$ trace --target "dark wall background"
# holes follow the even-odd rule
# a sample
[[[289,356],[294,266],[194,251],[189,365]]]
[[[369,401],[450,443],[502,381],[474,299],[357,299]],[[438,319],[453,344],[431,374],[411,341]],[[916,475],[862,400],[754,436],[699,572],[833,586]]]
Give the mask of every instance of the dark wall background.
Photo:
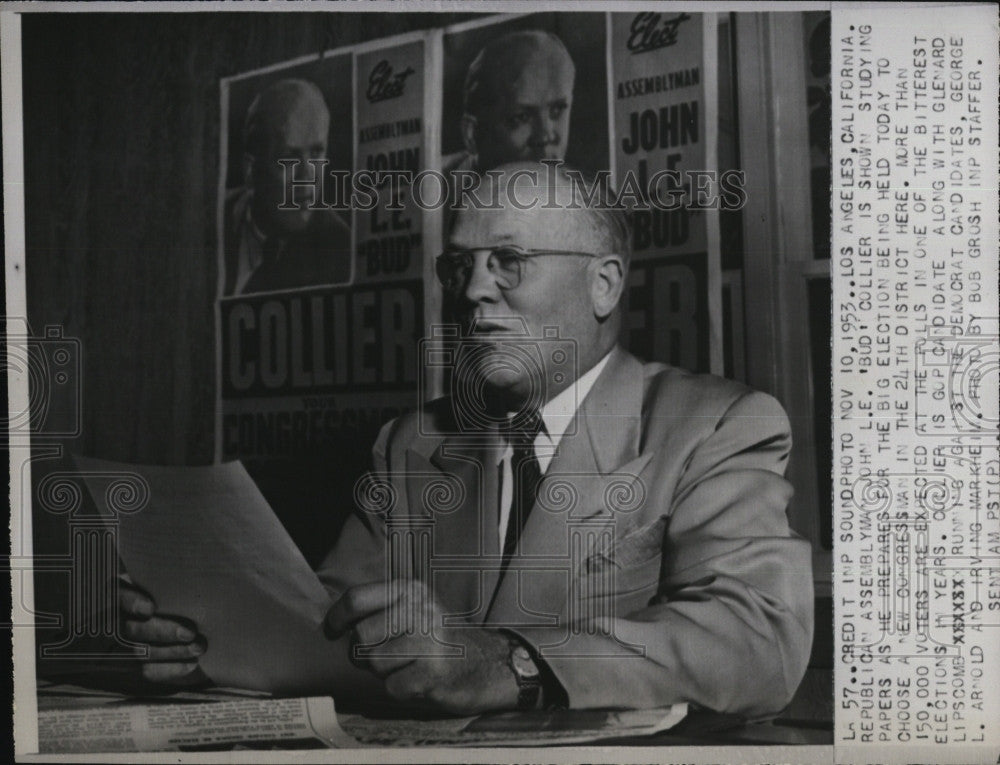
[[[36,13],[22,16],[25,140],[28,317],[36,334],[46,325],[58,325],[82,343],[82,434],[68,446],[81,453],[109,459],[170,464],[209,463],[213,457],[215,389],[214,301],[217,275],[215,243],[219,131],[219,78],[352,43],[466,20],[473,14],[394,13],[370,14],[253,13],[81,14]]]

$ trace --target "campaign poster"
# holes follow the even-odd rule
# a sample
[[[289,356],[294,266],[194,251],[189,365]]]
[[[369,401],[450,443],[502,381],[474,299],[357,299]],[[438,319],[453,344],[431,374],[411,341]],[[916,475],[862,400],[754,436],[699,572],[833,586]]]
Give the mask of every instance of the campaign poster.
[[[678,12],[611,13],[611,100],[615,181],[622,198],[632,210],[633,253],[627,301],[629,312],[624,342],[638,356],[698,371],[722,373],[721,290],[719,258],[718,209],[728,177],[723,181],[716,160],[716,36],[714,15]]]
[[[354,213],[363,192],[352,179],[371,153],[406,155],[413,135],[393,123],[364,97],[355,101],[354,56],[351,50],[320,55],[222,81],[223,122],[219,210],[219,293],[217,323],[217,458],[221,461],[240,459],[308,560],[318,563],[352,507],[353,481],[369,467],[370,449],[382,425],[415,405],[417,343],[423,325],[423,286],[420,277],[420,217],[389,212],[388,225],[410,219],[411,230],[399,233],[416,237],[411,265],[384,273],[382,257],[378,273],[370,273],[361,248],[394,252],[389,235],[373,237],[373,216],[385,211]],[[421,51],[411,48],[399,56],[383,55],[397,74],[412,69],[422,77]],[[421,93],[422,82],[389,76],[371,92],[385,98],[402,83]],[[374,140],[357,143],[362,156],[355,160],[356,125],[365,125]],[[419,105],[399,112],[420,125],[421,113]],[[375,68],[381,59],[375,54],[360,57],[360,65]]]
[[[427,165],[425,106],[425,40],[418,40],[391,47],[382,47],[356,55],[355,84],[357,122],[354,166],[357,179],[363,174],[370,180],[370,199],[363,200],[369,209],[355,208],[355,226],[358,233],[355,272],[359,283],[421,278],[423,263],[423,212],[412,190],[413,181]]]
[[[219,295],[223,298],[252,294],[350,283],[352,277],[350,199],[338,198],[337,172],[352,168],[352,127],[351,56],[341,55],[320,56],[222,80],[222,148],[219,211]]]
[[[565,160],[567,164],[590,174],[608,169],[606,15],[599,13],[539,13],[522,16],[493,18],[445,28],[443,39],[443,88],[441,110],[441,154],[443,170],[466,169],[483,172],[508,161],[552,159]]]

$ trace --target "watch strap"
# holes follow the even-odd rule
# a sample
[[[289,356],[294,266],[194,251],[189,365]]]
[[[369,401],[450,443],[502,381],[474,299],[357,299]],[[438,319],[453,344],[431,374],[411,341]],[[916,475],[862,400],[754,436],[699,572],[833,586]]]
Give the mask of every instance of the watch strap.
[[[508,635],[509,648],[508,657],[508,664],[514,676],[518,686],[518,695],[517,710],[522,711],[537,709],[541,696],[542,684],[540,669],[532,676],[523,673],[518,667],[515,661],[515,651],[525,651],[530,657],[531,653],[518,638]]]

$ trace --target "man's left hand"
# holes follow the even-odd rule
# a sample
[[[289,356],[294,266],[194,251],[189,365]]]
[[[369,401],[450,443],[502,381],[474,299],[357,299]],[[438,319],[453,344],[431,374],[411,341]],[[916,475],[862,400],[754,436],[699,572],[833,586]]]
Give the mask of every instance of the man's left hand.
[[[351,631],[351,661],[373,673],[383,680],[387,692],[393,699],[404,702],[420,701],[446,712],[465,715],[517,707],[518,685],[508,663],[510,640],[500,632],[471,624],[459,628],[442,626],[442,617],[446,612],[421,580],[396,580],[392,582],[381,581],[350,587],[331,607],[326,617],[327,634],[333,639]],[[372,646],[370,655],[358,658],[356,649],[361,646]],[[387,631],[390,624],[397,625],[392,634]],[[461,647],[459,655],[448,645]]]

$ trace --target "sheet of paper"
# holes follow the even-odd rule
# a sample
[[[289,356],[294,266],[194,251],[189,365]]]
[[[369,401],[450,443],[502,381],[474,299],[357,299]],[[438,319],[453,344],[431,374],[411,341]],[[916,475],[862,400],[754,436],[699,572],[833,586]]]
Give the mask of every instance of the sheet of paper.
[[[330,697],[248,700],[193,704],[134,705],[68,710],[49,710],[38,713],[40,750],[42,754],[174,751],[215,751],[226,748],[257,749],[285,748],[310,749],[356,747],[358,743],[344,733],[338,724],[333,701]]]
[[[330,604],[330,597],[240,462],[200,467],[143,466],[74,457],[98,509],[117,518],[118,552],[132,581],[153,595],[159,613],[182,616],[195,622],[209,647],[199,660],[203,670],[218,685],[259,690],[285,695],[334,692],[337,687],[370,687],[374,681],[348,663],[344,646],[325,639],[321,623]],[[114,482],[123,472],[140,476],[149,494],[146,505],[135,512],[116,512],[111,508]]]

